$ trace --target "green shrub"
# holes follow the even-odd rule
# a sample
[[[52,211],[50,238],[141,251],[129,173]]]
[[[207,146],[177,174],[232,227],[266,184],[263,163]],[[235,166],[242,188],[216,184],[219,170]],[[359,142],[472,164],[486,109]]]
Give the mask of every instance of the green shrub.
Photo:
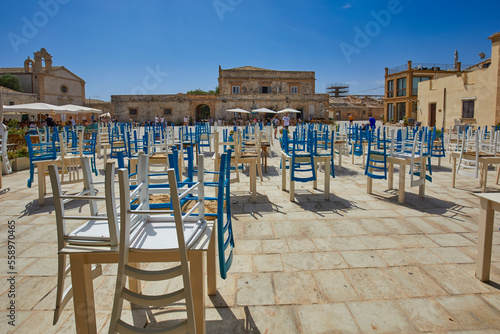
[[[16,157],[28,157],[29,155],[29,151],[27,147],[28,146],[19,146],[16,151]]]
[[[0,77],[0,86],[6,87],[14,90],[19,92],[23,92],[22,86],[20,81],[19,78],[11,74],[5,74]]]

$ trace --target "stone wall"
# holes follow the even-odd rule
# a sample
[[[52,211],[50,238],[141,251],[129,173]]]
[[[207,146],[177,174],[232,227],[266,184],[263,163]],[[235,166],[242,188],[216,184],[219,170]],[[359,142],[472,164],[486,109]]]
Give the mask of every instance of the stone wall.
[[[244,95],[249,94],[260,94],[260,87],[263,86],[271,87],[269,94],[291,94],[291,87],[294,86],[298,87],[298,94],[315,94],[315,73],[311,71],[280,71],[261,69],[248,66],[239,68],[223,70],[219,68],[219,80],[220,94],[225,95],[237,95],[232,93],[232,86],[240,86],[240,94]]]
[[[37,98],[36,94],[29,94],[25,93],[15,92],[9,89],[3,88],[5,87],[0,87],[0,91],[2,95],[3,105],[16,105],[30,103],[37,103]],[[21,122],[22,116],[21,114],[4,114],[4,119],[10,120],[11,119],[15,119]]]
[[[302,111],[300,115],[291,115],[291,117],[300,117],[304,119],[313,118],[327,119],[328,94],[315,94],[315,73],[308,71],[276,71],[247,66],[238,68],[225,70],[219,69],[219,95],[198,95],[186,94],[164,95],[115,95],[110,98],[116,117],[121,121],[133,120],[141,122],[153,121],[157,114],[160,118],[166,109],[171,111],[171,115],[164,114],[165,122],[171,122],[175,124],[182,123],[185,115],[196,121],[200,119],[200,108],[206,104],[210,110],[210,119],[232,120],[235,114],[225,111],[232,108],[241,108],[249,111],[255,109],[264,107],[277,111],[288,107]],[[240,94],[233,94],[231,87],[236,84],[240,86]],[[263,93],[261,87],[272,87],[268,93]],[[293,95],[291,91],[292,86],[298,87],[298,92]],[[240,115],[245,119],[251,117],[257,117],[257,115]],[[136,111],[137,115],[131,115],[130,110]]]
[[[239,95],[241,96],[175,94],[177,95],[112,95],[111,100],[115,117],[122,121],[133,120],[141,122],[153,121],[156,115],[161,116],[165,109],[171,109],[171,115],[164,115],[165,121],[176,124],[181,123],[186,115],[194,120],[198,119],[199,108],[203,105],[207,105],[210,109],[210,118],[215,119],[231,120],[235,115],[225,110],[233,108],[241,108],[249,111],[255,109],[265,107],[277,111],[288,107],[303,111],[300,116],[304,119],[313,118],[327,118],[328,94],[294,95],[293,96],[269,94]],[[129,114],[131,109],[137,109],[137,116]],[[299,115],[290,115],[294,118]]]

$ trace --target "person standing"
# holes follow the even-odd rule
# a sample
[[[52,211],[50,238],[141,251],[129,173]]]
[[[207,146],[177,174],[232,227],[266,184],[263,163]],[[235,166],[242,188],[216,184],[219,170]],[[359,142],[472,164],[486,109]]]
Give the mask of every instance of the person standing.
[[[164,121],[164,117],[163,115],[160,119],[161,126],[165,126],[164,125],[165,119]]]
[[[272,121],[272,123],[274,130],[274,138],[277,139],[277,135],[278,127],[280,122],[278,117],[275,115]]]
[[[57,125],[56,124],[53,119],[49,114],[46,114],[46,118],[45,122],[46,121],[45,125],[49,127],[53,127]]]
[[[155,117],[155,125],[158,125],[159,121],[159,117],[157,114]]]
[[[350,115],[349,116],[349,123],[352,124],[353,124],[353,118],[352,114]]]
[[[289,124],[290,126],[290,119],[288,115],[288,114],[287,112],[283,118],[283,126],[287,131],[288,133]]]
[[[375,130],[375,126],[376,122],[375,118],[372,115],[369,119],[369,124],[372,131]]]
[[[69,116],[69,119],[71,124],[70,125],[74,127],[75,125],[75,121],[72,116]]]
[[[184,117],[184,125],[187,126],[189,125],[189,119],[187,115]]]

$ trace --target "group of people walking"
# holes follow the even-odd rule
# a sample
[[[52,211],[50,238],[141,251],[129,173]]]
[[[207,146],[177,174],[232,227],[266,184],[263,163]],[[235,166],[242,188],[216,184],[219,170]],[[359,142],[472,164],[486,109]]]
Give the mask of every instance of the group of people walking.
[[[277,133],[280,123],[282,123],[283,128],[287,130],[287,132],[290,124],[290,119],[287,112],[281,121],[280,120],[276,115],[275,115],[273,119],[272,120],[272,125],[274,129],[274,138],[277,138]]]

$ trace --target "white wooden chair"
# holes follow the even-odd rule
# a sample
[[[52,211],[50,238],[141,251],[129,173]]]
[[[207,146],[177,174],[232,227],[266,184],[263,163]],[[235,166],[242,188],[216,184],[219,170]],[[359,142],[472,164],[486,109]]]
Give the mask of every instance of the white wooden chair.
[[[118,270],[113,308],[110,323],[109,333],[195,333],[195,322],[188,263],[187,250],[202,232],[206,226],[203,207],[204,196],[203,182],[197,182],[191,187],[178,188],[174,169],[168,169],[169,189],[172,202],[173,210],[149,210],[148,181],[146,176],[147,162],[147,156],[141,155],[138,161],[138,183],[134,190],[130,192],[128,173],[125,169],[119,169],[120,207],[120,238]],[[185,299],[187,318],[168,328],[152,328],[136,327],[121,320],[124,299],[140,306],[159,307],[167,306]],[[129,253],[131,249],[138,249],[145,254],[149,251],[179,252],[180,264],[170,268],[156,271],[140,269],[129,264]],[[126,288],[126,280],[132,278],[147,281],[167,281],[178,277],[182,278],[182,288],[162,295],[151,295],[139,294]],[[197,195],[198,200],[196,205],[185,214],[181,213],[181,200],[191,194]],[[138,209],[130,210],[130,202],[136,199],[140,202]],[[162,282],[162,287],[169,286],[167,282]],[[192,214],[198,208],[198,217]],[[204,173],[201,166],[198,173]],[[130,232],[135,229],[135,236]],[[177,303],[176,308],[182,305]],[[134,223],[136,228],[131,228]]]
[[[391,132],[391,145],[390,156],[397,158],[410,159],[410,183],[411,187],[421,186],[425,182],[426,174],[424,177],[420,177],[420,173],[422,172],[422,168],[425,164],[425,157],[423,153],[425,148],[423,142],[418,140],[418,136],[416,133],[411,140],[405,140],[405,135],[403,130],[402,138],[403,138],[401,142],[396,142],[394,134],[394,129]]]
[[[462,137],[462,141],[460,155],[457,170],[457,174],[463,175],[469,177],[478,178],[480,164],[479,159],[480,156],[491,156],[495,155],[491,153],[481,152],[479,145],[479,135],[470,133],[469,132],[468,136],[473,138],[467,138],[466,134]]]
[[[1,168],[0,173],[1,175],[2,171],[8,174],[12,173],[12,169],[8,158],[7,151],[8,135],[8,131],[4,125],[0,123],[0,148],[1,164]]]
[[[263,182],[262,163],[261,141],[262,139],[260,130],[256,132],[254,140],[250,140],[245,143],[241,131],[238,130],[235,134],[235,164],[249,164],[256,163],[257,169],[261,182]]]
[[[96,196],[92,181],[91,170],[88,157],[83,157],[81,162],[84,178],[84,190],[77,194],[73,195],[67,195],[62,192],[58,169],[56,165],[51,165],[48,167],[53,192],[56,217],[58,245],[58,251],[69,245],[76,245],[89,247],[106,245],[113,246],[118,245],[117,232],[118,223],[116,219],[116,208],[114,202],[110,199],[114,198],[114,164],[110,163],[106,166],[105,189],[105,196]],[[56,324],[62,311],[67,303],[72,297],[72,285],[65,289],[64,286],[65,279],[70,272],[70,266],[66,261],[66,255],[58,254],[58,279],[53,323]],[[88,201],[90,213],[90,215],[83,214],[78,216],[66,212],[64,205],[73,200],[79,200]],[[84,220],[85,222],[73,231],[68,232],[66,228],[66,221]],[[98,213],[96,200],[106,200],[106,207],[107,215],[103,215]],[[102,272],[101,266],[99,265],[93,267],[92,273],[93,279],[103,273]]]
[[[234,148],[234,142],[228,142],[220,141],[219,133],[215,131],[214,136],[214,163],[216,170],[220,164],[220,160],[221,156],[224,152],[224,149],[221,150],[221,147],[228,147],[233,146]],[[235,174],[235,177],[230,179],[231,184],[232,183],[238,182],[240,181],[239,176],[239,171],[237,163],[234,161],[235,155],[233,154],[231,161],[231,165],[235,169],[231,169],[231,173]]]

